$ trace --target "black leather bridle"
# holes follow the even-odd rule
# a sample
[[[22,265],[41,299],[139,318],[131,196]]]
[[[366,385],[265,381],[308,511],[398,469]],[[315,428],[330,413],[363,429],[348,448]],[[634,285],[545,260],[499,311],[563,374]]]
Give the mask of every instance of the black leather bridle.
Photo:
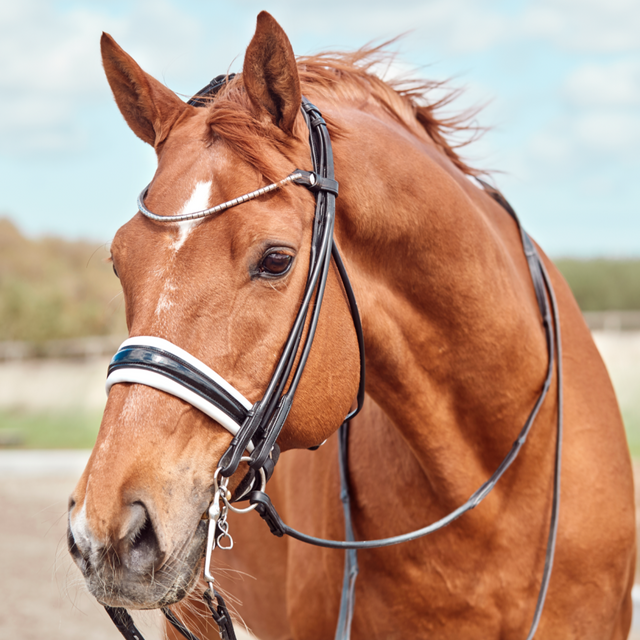
[[[130,381],[155,386],[186,400],[222,422],[235,436],[220,460],[216,474],[228,479],[237,470],[241,460],[247,460],[250,469],[236,494],[241,499],[248,499],[276,536],[286,535],[313,545],[347,550],[339,619],[336,638],[349,638],[355,598],[354,584],[358,572],[356,551],[408,542],[440,530],[480,503],[489,493],[516,458],[529,433],[550,386],[555,368],[557,375],[558,408],[553,503],[544,570],[533,619],[527,640],[535,635],[547,593],[554,557],[559,511],[562,429],[562,374],[560,329],[557,305],[548,273],[532,241],[522,228],[514,211],[501,194],[482,181],[482,186],[514,219],[519,229],[545,331],[548,354],[548,366],[543,388],[514,444],[494,473],[465,503],[435,523],[409,533],[380,540],[355,541],[351,519],[348,471],[348,423],[362,407],[365,390],[364,338],[354,293],[333,237],[338,184],[335,180],[331,143],[326,123],[315,106],[303,97],[302,112],[309,129],[309,139],[314,172],[296,170],[289,178],[315,192],[316,202],[309,270],[302,302],[273,375],[261,400],[252,405],[225,381],[203,364],[170,343],[166,349],[131,338],[115,355],[109,368],[108,385]],[[299,532],[284,524],[264,490],[255,490],[254,483],[259,474],[268,479],[273,472],[279,453],[277,439],[286,421],[313,342],[332,257],[339,272],[349,303],[360,350],[360,379],[356,408],[347,415],[339,433],[341,496],[345,517],[347,541],[321,539]],[[235,634],[225,603],[209,581],[210,587],[203,596],[218,625],[222,640],[235,640]],[[107,606],[107,612],[126,640],[144,640],[126,610]],[[188,102],[194,106],[205,106],[232,76],[218,76]],[[198,640],[167,608],[162,608],[164,615],[187,640]],[[219,498],[216,485],[213,505]],[[161,381],[168,380],[166,388]]]

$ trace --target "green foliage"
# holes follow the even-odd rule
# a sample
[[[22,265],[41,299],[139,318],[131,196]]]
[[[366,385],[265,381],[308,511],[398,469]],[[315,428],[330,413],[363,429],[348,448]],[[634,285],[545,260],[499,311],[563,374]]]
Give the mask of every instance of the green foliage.
[[[633,310],[640,310],[640,260],[592,259],[588,260],[570,259],[559,259],[554,262],[569,284],[580,307],[584,311]]]
[[[635,458],[640,459],[640,407],[637,409],[622,410],[623,418],[627,435],[627,439],[631,454]]]
[[[56,238],[44,238],[36,240],[25,238],[9,220],[0,218],[0,341],[13,340],[41,341],[95,335],[103,335],[126,332],[120,284],[107,261],[109,255],[107,247],[81,241],[71,242]]]
[[[91,449],[95,443],[101,419],[101,412],[71,411],[57,411],[39,412],[12,410],[0,410],[0,448],[4,446],[13,446],[21,448],[42,449]]]

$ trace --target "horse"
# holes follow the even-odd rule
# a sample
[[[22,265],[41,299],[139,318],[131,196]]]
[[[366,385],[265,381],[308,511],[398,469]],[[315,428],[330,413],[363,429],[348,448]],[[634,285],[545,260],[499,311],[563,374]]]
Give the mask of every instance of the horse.
[[[419,87],[395,88],[377,77],[365,52],[296,57],[284,31],[269,13],[261,12],[240,73],[200,107],[186,103],[148,74],[105,33],[100,41],[105,72],[120,111],[133,132],[156,150],[158,167],[141,205],[163,217],[207,209],[282,179],[298,167],[311,170],[307,124],[300,109],[304,96],[320,109],[331,135],[338,186],[334,236],[350,279],[361,317],[366,358],[366,400],[350,424],[348,481],[355,539],[381,539],[425,526],[459,507],[501,464],[541,392],[549,360],[543,325],[517,224],[452,145],[447,134],[460,125],[443,117]],[[552,510],[558,411],[564,419],[561,496],[554,565],[536,638],[625,639],[630,629],[635,561],[635,516],[631,463],[621,417],[607,372],[568,286],[550,260],[537,247],[556,294],[561,328],[564,405],[559,407],[557,372],[521,453],[482,504],[433,535],[399,545],[360,552],[351,633],[352,638],[525,638],[536,606]],[[129,336],[151,336],[172,342],[220,374],[252,404],[262,398],[300,306],[309,269],[315,195],[291,183],[207,218],[163,223],[137,212],[117,233],[111,245],[113,267],[122,284]],[[180,398],[144,383],[112,385],[94,450],[69,502],[69,549],[92,594],[105,606],[150,609],[171,606],[186,626],[212,639],[217,632],[197,594],[208,526],[205,517],[215,495],[214,474],[233,437],[220,423]],[[335,262],[331,262],[313,344],[291,409],[277,442],[283,453],[268,484],[269,495],[286,523],[312,535],[338,540],[344,537],[337,430],[354,404],[360,379],[358,341],[347,296]],[[211,560],[218,587],[250,630],[263,640],[332,638],[339,613],[345,556],[340,552],[273,535],[256,514],[229,514],[233,550],[216,549]],[[228,483],[228,496],[239,488],[249,467],[243,462]]]

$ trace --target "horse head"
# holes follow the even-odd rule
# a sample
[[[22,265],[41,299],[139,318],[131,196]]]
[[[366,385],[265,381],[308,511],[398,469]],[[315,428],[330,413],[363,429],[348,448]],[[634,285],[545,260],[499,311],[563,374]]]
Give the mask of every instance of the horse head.
[[[252,403],[262,397],[298,311],[308,274],[314,213],[314,195],[299,186],[289,186],[200,221],[157,222],[138,213],[118,231],[111,245],[114,270],[121,281],[130,336],[156,336],[179,346],[219,373]],[[69,549],[94,596],[105,605],[152,609],[181,600],[195,584],[203,553],[207,525],[202,519],[213,497],[213,474],[232,437],[227,430],[183,400],[145,385],[124,383],[111,388],[94,451],[69,503]],[[156,149],[158,167],[144,200],[145,206],[162,217],[202,210],[230,200],[290,174],[296,168],[311,169],[307,127],[300,110],[301,88],[293,51],[285,33],[268,13],[259,14],[256,32],[246,52],[242,75],[229,81],[205,109],[191,106],[149,75],[105,33],[101,43],[104,68],[119,109],[134,133]],[[333,266],[330,270],[314,343],[289,416],[278,442],[282,450],[317,446],[340,426],[355,397],[359,379],[358,345],[344,291]],[[243,464],[228,484],[231,491],[239,484],[247,468]]]

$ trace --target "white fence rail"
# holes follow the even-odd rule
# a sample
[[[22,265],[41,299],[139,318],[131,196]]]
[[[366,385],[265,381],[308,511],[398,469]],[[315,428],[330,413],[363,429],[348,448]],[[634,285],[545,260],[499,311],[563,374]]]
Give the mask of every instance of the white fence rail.
[[[636,331],[640,330],[640,311],[604,311],[600,312],[585,312],[584,316],[589,328],[593,331]]]

